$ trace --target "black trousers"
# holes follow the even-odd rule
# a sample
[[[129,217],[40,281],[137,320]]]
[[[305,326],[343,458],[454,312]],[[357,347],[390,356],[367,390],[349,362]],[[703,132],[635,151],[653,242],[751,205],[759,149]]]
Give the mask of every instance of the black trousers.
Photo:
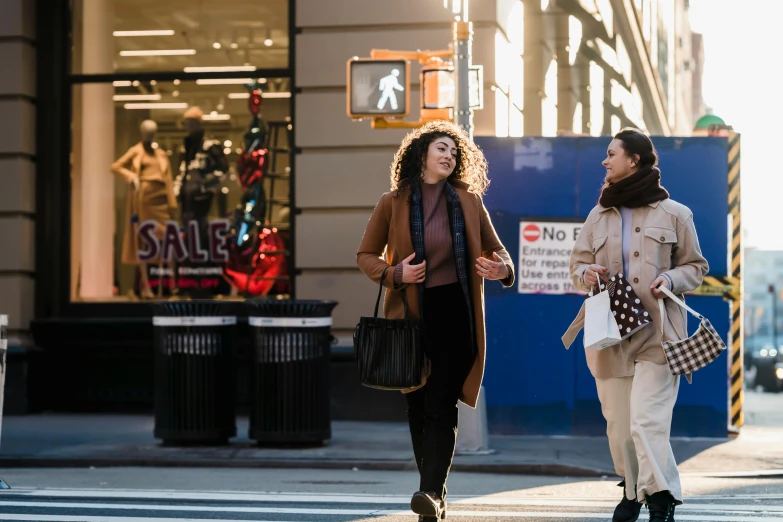
[[[460,284],[456,283],[425,289],[424,294],[424,318],[428,339],[427,356],[431,362],[431,373],[425,386],[406,395],[408,407],[408,417],[414,452],[420,475],[420,490],[433,492],[445,499],[446,495],[446,481],[453,458],[457,434],[458,418],[457,402],[463,385],[473,365],[475,354],[471,334],[470,317]]]

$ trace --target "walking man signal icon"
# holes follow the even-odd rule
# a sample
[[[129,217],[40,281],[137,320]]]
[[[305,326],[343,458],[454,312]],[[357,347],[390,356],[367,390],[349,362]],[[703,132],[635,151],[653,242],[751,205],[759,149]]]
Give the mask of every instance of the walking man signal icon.
[[[347,61],[348,70],[347,114],[353,119],[364,118],[390,117],[397,119],[403,118],[408,115],[410,107],[410,62],[403,59],[371,59],[353,58]]]
[[[389,75],[382,78],[379,83],[379,90],[383,93],[377,105],[378,110],[383,110],[388,100],[392,110],[398,110],[398,104],[395,91],[404,91],[404,87],[399,83],[398,78],[401,72],[397,69],[393,69]]]

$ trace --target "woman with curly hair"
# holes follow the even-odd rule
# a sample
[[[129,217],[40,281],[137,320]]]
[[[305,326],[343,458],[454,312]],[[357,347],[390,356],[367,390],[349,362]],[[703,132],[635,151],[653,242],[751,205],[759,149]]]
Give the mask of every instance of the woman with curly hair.
[[[488,186],[487,164],[482,152],[458,125],[438,120],[413,131],[403,140],[391,166],[391,191],[382,196],[369,221],[357,253],[357,266],[377,285],[386,271],[384,308],[385,318],[404,318],[402,291],[406,293],[410,317],[423,318],[427,332],[426,356],[429,362],[429,374],[423,385],[406,391],[409,423],[414,453],[420,475],[420,487],[411,500],[411,508],[423,522],[445,518],[446,481],[455,449],[458,420],[457,400],[475,408],[483,376],[485,356],[484,279],[499,280],[505,288],[514,284],[513,262],[497,235],[481,199]]]

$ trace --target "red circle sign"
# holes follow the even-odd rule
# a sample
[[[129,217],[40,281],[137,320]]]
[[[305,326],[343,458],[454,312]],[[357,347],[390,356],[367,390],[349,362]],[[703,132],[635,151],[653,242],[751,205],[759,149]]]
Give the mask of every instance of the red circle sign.
[[[540,228],[534,224],[530,224],[525,226],[523,230],[523,237],[529,242],[535,242],[540,238],[541,234]]]

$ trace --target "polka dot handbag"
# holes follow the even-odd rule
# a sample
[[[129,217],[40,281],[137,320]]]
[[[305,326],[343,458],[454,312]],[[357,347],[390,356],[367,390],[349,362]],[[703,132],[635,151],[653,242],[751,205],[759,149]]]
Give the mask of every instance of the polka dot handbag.
[[[610,297],[610,308],[616,321],[623,340],[627,339],[636,332],[650,323],[650,319],[649,314],[629,283],[625,278],[623,272],[611,277],[606,286]]]

